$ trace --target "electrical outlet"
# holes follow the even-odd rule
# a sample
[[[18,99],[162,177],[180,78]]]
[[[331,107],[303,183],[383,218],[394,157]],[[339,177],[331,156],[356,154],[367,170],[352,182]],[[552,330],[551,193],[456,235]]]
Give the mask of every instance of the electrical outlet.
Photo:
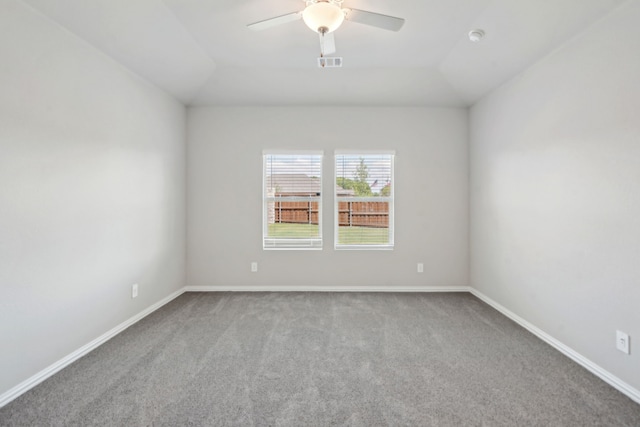
[[[251,272],[257,272],[258,270],[258,263],[256,262],[252,262],[251,265]]]
[[[424,264],[422,263],[417,263],[417,272],[419,273],[423,273],[424,271]]]
[[[132,285],[131,294],[132,299],[137,297],[138,295],[138,285],[137,283]]]
[[[630,338],[628,334],[624,332],[620,331],[616,331],[616,348],[622,352],[626,354],[630,354],[630,344],[629,340]]]

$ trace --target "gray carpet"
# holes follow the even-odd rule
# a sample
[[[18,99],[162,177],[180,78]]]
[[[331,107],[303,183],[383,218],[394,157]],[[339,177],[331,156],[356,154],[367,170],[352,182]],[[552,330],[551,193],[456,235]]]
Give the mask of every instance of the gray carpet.
[[[469,294],[353,293],[186,293],[0,410],[0,426],[91,425],[138,426],[226,425],[259,426],[343,425],[366,426],[382,425],[559,426],[640,426],[640,406]]]

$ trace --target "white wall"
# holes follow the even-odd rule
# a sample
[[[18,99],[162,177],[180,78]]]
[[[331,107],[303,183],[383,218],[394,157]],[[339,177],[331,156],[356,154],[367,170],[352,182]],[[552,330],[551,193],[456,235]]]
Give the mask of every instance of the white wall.
[[[640,19],[640,3],[633,0],[474,106],[470,113],[471,215],[471,285],[484,294],[637,389],[640,389],[640,41],[636,26]],[[631,333],[632,355],[627,356],[615,349],[615,329]]]
[[[185,107],[130,73],[116,63],[18,1],[4,0],[0,6],[0,395],[124,321],[184,286],[186,178]],[[136,282],[140,284],[140,296],[132,301],[129,288]]]
[[[218,108],[190,108],[188,116],[188,248],[187,281],[192,286],[466,286],[468,282],[468,134],[466,109],[397,108],[298,108],[276,107]],[[395,251],[334,251],[333,246],[333,153],[335,149],[396,149]],[[263,149],[324,149],[324,251],[262,251],[262,153]],[[250,261],[259,261],[259,273],[250,273]],[[425,273],[416,273],[416,262],[425,262]]]

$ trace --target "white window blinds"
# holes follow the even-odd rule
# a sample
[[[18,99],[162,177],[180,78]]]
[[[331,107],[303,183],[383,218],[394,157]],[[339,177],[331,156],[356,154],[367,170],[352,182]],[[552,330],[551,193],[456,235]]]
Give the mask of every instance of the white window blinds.
[[[322,179],[322,152],[302,152],[272,153],[266,152],[263,156],[263,249],[322,249],[321,199]]]
[[[394,156],[392,152],[369,153],[347,152],[343,153],[337,152],[335,158],[335,249],[392,249],[394,245],[394,235],[393,231],[394,221]]]

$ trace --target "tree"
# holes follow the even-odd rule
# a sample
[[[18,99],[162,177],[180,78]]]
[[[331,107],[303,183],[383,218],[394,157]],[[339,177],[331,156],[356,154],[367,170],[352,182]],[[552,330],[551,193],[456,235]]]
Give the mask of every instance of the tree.
[[[354,191],[354,196],[364,197],[368,197],[372,195],[372,192],[369,185],[365,182],[358,181],[353,179],[338,177],[336,180],[337,185],[338,185],[344,189],[348,190],[350,189]]]
[[[369,197],[373,195],[371,188],[367,181],[369,174],[367,165],[364,162],[364,158],[360,158],[360,162],[353,175],[353,179],[341,177],[337,177],[336,183],[344,189],[350,189],[354,191],[355,196],[362,197]]]
[[[389,197],[390,195],[391,189],[391,185],[392,184],[388,183],[381,189],[379,194],[383,197]]]
[[[372,191],[367,181],[369,175],[368,168],[364,161],[364,158],[360,157],[360,162],[356,169],[354,176],[354,186],[353,188],[357,196],[363,197],[367,197],[372,196]]]
[[[367,166],[364,162],[364,158],[360,157],[360,163],[356,169],[356,171],[354,175],[355,180],[359,182],[366,182],[369,175]]]
[[[360,197],[367,197],[372,196],[372,192],[370,186],[366,182],[356,181],[355,180],[355,185],[353,189],[354,189],[356,195]]]
[[[336,184],[340,186],[341,188],[346,189],[353,189],[354,185],[354,181],[350,179],[342,177],[337,177],[336,180]]]

